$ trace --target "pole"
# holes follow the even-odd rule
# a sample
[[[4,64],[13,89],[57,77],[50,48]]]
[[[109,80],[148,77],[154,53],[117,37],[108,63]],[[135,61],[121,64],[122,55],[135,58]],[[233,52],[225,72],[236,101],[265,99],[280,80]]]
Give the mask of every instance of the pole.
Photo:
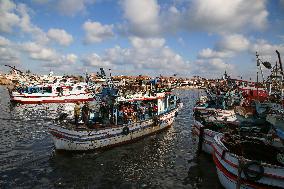
[[[258,71],[257,73],[257,80],[256,84],[257,92],[257,99],[259,100],[258,87]]]

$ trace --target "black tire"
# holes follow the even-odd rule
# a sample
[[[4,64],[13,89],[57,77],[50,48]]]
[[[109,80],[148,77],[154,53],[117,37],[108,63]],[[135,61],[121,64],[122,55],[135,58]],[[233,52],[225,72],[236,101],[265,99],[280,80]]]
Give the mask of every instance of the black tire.
[[[129,128],[127,126],[123,128],[122,133],[124,135],[128,135],[129,133]]]
[[[256,161],[252,161],[250,162],[249,162],[245,164],[244,165],[242,169],[245,176],[247,180],[252,181],[257,181],[261,179],[263,177],[264,173],[264,169],[260,162]],[[250,169],[250,167],[253,167],[251,166],[256,166],[258,170],[256,171]]]

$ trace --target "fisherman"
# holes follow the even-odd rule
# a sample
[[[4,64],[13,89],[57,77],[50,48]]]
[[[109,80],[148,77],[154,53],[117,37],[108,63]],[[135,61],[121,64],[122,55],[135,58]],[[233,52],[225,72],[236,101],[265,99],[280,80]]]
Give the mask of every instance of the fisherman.
[[[85,102],[84,106],[82,108],[82,119],[86,126],[87,124],[88,126],[89,116],[90,111],[88,102]]]
[[[78,127],[79,118],[80,114],[80,103],[78,102],[77,101],[74,107],[74,111],[75,123],[76,127]]]

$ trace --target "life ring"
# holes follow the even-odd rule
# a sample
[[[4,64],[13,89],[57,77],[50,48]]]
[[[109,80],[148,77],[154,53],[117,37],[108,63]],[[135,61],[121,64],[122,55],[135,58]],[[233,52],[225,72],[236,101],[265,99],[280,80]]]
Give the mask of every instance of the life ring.
[[[129,128],[127,126],[122,129],[122,134],[124,135],[128,135],[129,133]]]
[[[243,166],[242,170],[247,180],[252,181],[257,181],[261,179],[263,177],[264,173],[264,169],[260,162],[256,161],[251,161],[247,163],[243,165]],[[251,166],[257,167],[257,170],[251,170],[250,167],[253,167]]]

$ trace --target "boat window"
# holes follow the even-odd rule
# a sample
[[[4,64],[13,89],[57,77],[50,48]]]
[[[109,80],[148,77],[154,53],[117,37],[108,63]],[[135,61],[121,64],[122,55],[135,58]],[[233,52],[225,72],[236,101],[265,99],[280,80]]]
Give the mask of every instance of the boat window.
[[[78,90],[82,90],[82,86],[77,86],[76,89]]]
[[[69,87],[69,91],[72,91],[73,89],[73,87]]]
[[[43,92],[46,93],[52,93],[52,87],[43,87]]]
[[[31,93],[38,93],[38,88],[30,88],[29,91]]]

